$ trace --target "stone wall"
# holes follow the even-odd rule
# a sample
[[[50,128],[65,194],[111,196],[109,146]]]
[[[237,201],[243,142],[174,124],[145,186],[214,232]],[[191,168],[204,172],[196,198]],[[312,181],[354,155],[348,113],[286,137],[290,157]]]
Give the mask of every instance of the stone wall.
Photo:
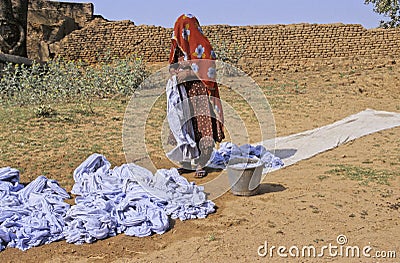
[[[244,52],[240,64],[245,71],[257,75],[274,70],[300,70],[314,66],[335,65],[332,61],[336,63],[359,64],[375,64],[379,61],[391,61],[400,58],[400,29],[373,29],[367,30],[360,25],[352,24],[296,24],[292,25],[238,26],[218,25],[202,27],[204,32],[214,43],[222,43],[243,48]],[[153,26],[135,26],[131,21],[123,21],[111,22],[95,19],[82,29],[73,32],[60,41],[57,55],[69,59],[81,59],[95,64],[107,51],[114,56],[122,57],[135,53],[142,57],[149,62],[167,62],[169,53],[170,37],[173,29]]]
[[[53,57],[57,51],[58,46],[57,43],[67,35],[74,31],[85,27],[89,22],[93,20],[93,4],[89,3],[81,3],[59,2],[43,0],[30,0],[28,8],[28,42],[27,40],[28,58],[45,61]]]

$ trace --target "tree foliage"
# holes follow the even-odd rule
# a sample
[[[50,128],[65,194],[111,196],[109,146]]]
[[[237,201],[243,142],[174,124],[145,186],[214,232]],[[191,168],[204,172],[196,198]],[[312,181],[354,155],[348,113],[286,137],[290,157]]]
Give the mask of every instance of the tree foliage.
[[[385,28],[391,28],[400,27],[400,0],[365,0],[364,4],[371,4],[375,5],[373,10],[377,13],[389,18],[389,20],[387,21],[380,21],[380,27]]]

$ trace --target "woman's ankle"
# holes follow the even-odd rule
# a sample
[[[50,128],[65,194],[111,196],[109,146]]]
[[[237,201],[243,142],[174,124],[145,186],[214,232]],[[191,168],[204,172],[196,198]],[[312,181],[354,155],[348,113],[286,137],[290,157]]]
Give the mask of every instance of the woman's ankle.
[[[190,169],[188,170],[192,169],[192,166],[190,161],[184,161],[180,162],[180,163],[182,167],[182,168],[186,169]]]

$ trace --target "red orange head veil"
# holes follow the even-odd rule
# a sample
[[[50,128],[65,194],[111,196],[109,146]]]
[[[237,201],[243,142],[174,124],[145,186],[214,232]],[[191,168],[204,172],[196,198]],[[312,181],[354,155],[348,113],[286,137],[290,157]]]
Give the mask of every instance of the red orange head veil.
[[[174,55],[177,47],[184,53],[184,60],[193,61],[191,64],[193,70],[197,76],[204,84],[207,88],[211,97],[211,101],[218,116],[220,121],[223,123],[223,114],[222,107],[219,95],[218,86],[216,80],[216,66],[215,62],[216,56],[208,39],[204,35],[196,17],[188,14],[187,15],[183,14],[176,20],[173,31],[171,49],[169,61],[170,64],[174,63]]]

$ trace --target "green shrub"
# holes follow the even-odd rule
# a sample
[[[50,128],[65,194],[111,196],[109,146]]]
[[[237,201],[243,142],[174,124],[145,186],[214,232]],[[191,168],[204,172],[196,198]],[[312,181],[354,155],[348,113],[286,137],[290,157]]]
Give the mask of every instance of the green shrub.
[[[41,105],[34,109],[34,113],[36,117],[43,117],[48,118],[56,115],[57,114],[56,110],[54,110],[51,106],[47,105]]]
[[[120,94],[127,96],[132,95],[140,84],[149,74],[142,60],[133,54],[124,59],[106,57],[97,65],[92,66],[80,61],[65,61],[61,59],[55,59],[43,64],[35,63],[31,66],[6,64],[1,73],[0,88],[0,104],[23,105],[39,105],[62,102],[76,102],[80,103],[86,101],[96,98],[104,98]]]

